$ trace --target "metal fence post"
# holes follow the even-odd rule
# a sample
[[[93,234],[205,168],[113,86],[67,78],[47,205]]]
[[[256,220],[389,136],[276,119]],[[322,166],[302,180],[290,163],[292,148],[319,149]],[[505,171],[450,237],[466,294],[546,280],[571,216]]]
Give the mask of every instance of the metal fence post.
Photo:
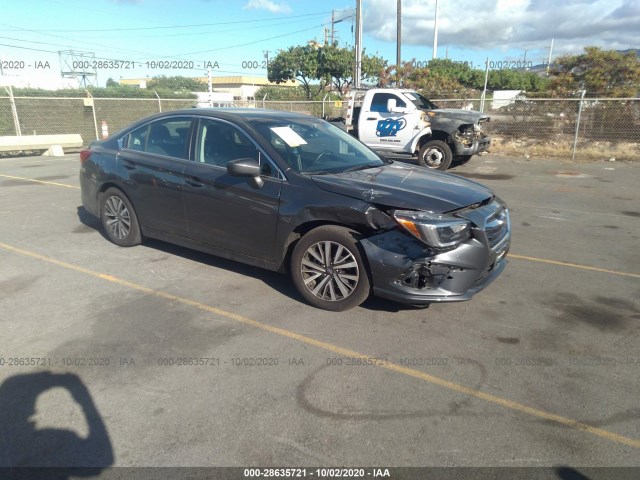
[[[21,136],[21,130],[15,100],[13,93],[12,86],[10,85],[8,87],[4,87],[8,94],[9,94],[13,120],[16,133],[17,136]]]
[[[265,103],[266,99],[268,94],[265,94],[262,100],[262,108],[264,109],[266,108]]]
[[[584,95],[585,97],[586,90],[581,90],[581,95],[579,101],[579,105],[577,118],[574,138],[573,147],[572,160],[576,159],[575,158],[577,143],[578,136],[580,124],[583,101]]]
[[[153,91],[158,100],[159,112],[162,112],[161,99],[158,94],[154,89]]]
[[[325,118],[325,101],[328,95],[329,94],[325,94],[322,101],[322,118]]]
[[[88,96],[91,100],[91,105],[93,117],[96,140],[100,140],[98,129],[96,114],[94,97],[91,95],[89,91],[85,89],[85,91]]]

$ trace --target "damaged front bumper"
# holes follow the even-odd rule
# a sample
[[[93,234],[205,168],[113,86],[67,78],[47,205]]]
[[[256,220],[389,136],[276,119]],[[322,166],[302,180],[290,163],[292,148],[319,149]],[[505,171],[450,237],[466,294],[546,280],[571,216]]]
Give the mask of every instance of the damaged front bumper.
[[[453,135],[454,143],[454,154],[458,156],[474,155],[489,149],[491,142],[491,137],[481,131],[481,125],[478,124],[462,128]]]
[[[374,295],[407,304],[427,304],[437,302],[449,302],[469,300],[472,296],[483,289],[499,276],[506,265],[506,258],[510,245],[510,228],[508,223],[499,238],[495,238],[492,232],[477,228],[471,238],[454,249],[441,253],[431,250],[428,246],[397,229],[385,232],[360,240],[368,258],[372,276]]]
[[[481,152],[486,151],[489,149],[491,141],[491,137],[485,135],[481,138],[473,142],[469,145],[466,145],[458,141],[455,142],[455,155],[459,156],[474,155]]]

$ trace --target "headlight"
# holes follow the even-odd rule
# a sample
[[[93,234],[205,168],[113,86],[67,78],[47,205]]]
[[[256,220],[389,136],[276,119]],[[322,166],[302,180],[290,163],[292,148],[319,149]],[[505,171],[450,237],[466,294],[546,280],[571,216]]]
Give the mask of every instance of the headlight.
[[[447,248],[457,245],[470,237],[471,233],[471,225],[468,221],[447,215],[434,214],[418,211],[397,210],[393,212],[393,216],[397,223],[414,236],[429,245],[438,248]]]

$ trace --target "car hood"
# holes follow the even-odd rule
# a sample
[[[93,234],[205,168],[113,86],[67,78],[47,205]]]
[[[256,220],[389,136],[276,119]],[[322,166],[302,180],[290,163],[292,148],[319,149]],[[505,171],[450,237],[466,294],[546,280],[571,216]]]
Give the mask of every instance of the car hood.
[[[489,120],[489,116],[486,114],[478,111],[459,109],[437,109],[432,111],[438,115],[434,118],[436,119],[440,118],[451,120],[455,120],[463,124],[475,124],[482,120]]]
[[[481,184],[453,175],[430,170],[423,167],[396,163],[352,172],[334,174],[313,175],[312,178],[321,189],[376,204],[393,208],[423,210],[435,213],[444,213],[482,202],[494,196],[493,192]]]

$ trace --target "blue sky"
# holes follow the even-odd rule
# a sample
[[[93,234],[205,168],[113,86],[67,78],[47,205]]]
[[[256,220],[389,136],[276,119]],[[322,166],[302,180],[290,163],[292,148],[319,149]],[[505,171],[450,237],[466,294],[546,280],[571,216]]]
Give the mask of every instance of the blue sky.
[[[266,50],[271,57],[280,49],[314,40],[323,42],[325,28],[331,28],[331,11],[340,22],[335,24],[336,37],[341,45],[353,45],[355,0],[92,0],[44,0],[16,1],[4,0],[0,5],[0,54],[6,75],[60,75],[59,49],[92,52],[98,60],[120,60],[128,68],[114,69],[105,64],[97,67],[98,83],[103,86],[108,78],[138,78],[166,75],[202,76],[208,64],[213,65],[213,76],[242,75],[267,76],[264,64]],[[438,56],[482,65],[487,57],[496,62],[524,60],[542,63],[548,57],[550,41],[554,38],[554,56],[564,53],[580,53],[585,46],[621,49],[640,47],[640,0],[454,0],[440,0],[440,24]],[[432,55],[435,0],[403,0],[403,60],[428,61]],[[396,56],[395,33],[396,0],[364,0],[364,46],[368,52],[378,53],[394,64]],[[181,61],[182,69],[169,69],[166,60]]]

